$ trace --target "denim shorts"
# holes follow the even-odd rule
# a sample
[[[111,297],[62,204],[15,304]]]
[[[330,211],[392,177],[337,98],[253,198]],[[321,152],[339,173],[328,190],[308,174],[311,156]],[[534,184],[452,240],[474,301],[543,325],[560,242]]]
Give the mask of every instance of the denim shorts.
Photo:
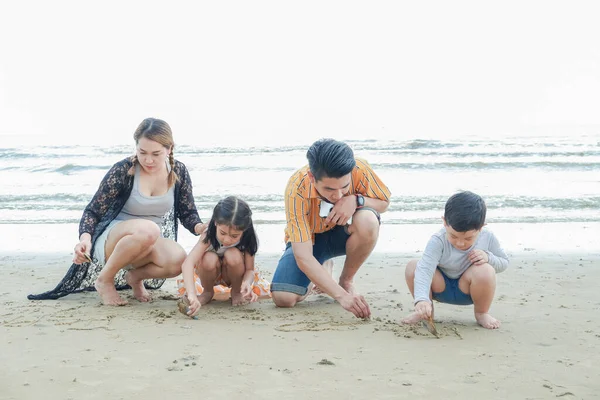
[[[295,293],[302,296],[307,293],[307,289],[310,283],[310,279],[299,269],[292,248],[291,243],[287,242],[285,251],[280,259],[271,282],[271,291],[279,291]],[[313,255],[321,265],[329,259],[346,254],[346,243],[350,235],[348,234],[345,226],[338,226],[324,233],[315,234],[315,239],[313,247]]]
[[[446,274],[443,273],[441,269],[438,268],[444,279],[445,283],[445,291],[438,293],[432,292],[433,299],[439,302],[444,303],[456,305],[470,305],[474,303],[470,295],[466,294],[460,290],[458,282],[460,278],[456,279],[449,278]]]

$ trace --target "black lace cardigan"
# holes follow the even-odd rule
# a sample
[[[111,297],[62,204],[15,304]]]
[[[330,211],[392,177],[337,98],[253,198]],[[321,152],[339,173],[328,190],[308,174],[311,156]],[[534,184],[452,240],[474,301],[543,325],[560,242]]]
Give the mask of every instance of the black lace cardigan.
[[[106,228],[118,215],[129,197],[133,187],[134,176],[128,173],[133,164],[131,156],[115,164],[107,173],[101,182],[97,192],[85,209],[79,225],[79,236],[87,232],[92,236],[92,247],[90,254],[94,255],[94,248],[96,241]],[[198,214],[194,201],[191,178],[184,164],[176,160],[174,170],[179,179],[175,184],[174,195],[174,211],[171,215],[173,219],[172,223],[174,239],[177,240],[177,219],[181,222],[183,226],[196,236],[194,229],[197,224],[202,222]],[[94,283],[103,264],[86,262],[82,264],[73,264],[59,284],[52,290],[39,294],[27,296],[31,300],[57,299],[72,293],[95,290]],[[119,290],[128,288],[123,276],[125,271],[121,270],[115,278],[115,286]],[[145,286],[150,289],[157,289],[164,283],[165,279],[154,279],[145,281]]]

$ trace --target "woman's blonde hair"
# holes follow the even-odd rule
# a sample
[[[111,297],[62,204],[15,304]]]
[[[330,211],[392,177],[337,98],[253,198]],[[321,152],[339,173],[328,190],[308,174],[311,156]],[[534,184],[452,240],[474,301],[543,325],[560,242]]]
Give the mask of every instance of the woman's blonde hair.
[[[164,146],[165,148],[170,149],[169,155],[170,171],[168,177],[168,184],[170,188],[179,179],[174,170],[174,143],[171,129],[168,123],[162,120],[154,118],[145,118],[139,125],[134,133],[134,139],[137,144],[142,137],[156,142]],[[135,170],[135,164],[138,162],[137,155],[134,155],[133,160],[134,165],[129,171],[130,174],[134,174]]]

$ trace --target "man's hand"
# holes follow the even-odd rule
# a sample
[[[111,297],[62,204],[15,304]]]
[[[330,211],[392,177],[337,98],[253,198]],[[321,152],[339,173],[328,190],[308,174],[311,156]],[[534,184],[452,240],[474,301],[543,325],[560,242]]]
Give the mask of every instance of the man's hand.
[[[338,300],[341,306],[346,310],[351,312],[358,318],[368,318],[372,315],[368,304],[362,295],[354,294],[347,294]]]
[[[475,249],[470,252],[468,256],[471,263],[475,265],[481,265],[487,263],[489,260],[488,254],[484,251],[479,249]]]
[[[352,216],[356,210],[356,195],[350,195],[343,197],[337,201],[327,217],[325,221],[328,224],[333,223],[337,225],[346,225],[348,221]]]

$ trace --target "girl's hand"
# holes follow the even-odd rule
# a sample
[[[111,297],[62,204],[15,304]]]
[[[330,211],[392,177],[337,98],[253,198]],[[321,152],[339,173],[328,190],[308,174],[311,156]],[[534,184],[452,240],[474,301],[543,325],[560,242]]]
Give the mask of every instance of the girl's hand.
[[[252,289],[252,285],[245,281],[243,281],[241,287],[240,292],[243,297],[250,302],[253,302],[257,300],[258,296],[254,293]]]
[[[74,253],[73,262],[76,264],[82,264],[91,260],[90,254],[89,253],[91,249],[91,240],[87,239],[88,238],[84,238],[74,247]]]
[[[187,315],[191,317],[194,317],[201,307],[201,305],[196,295],[189,295],[187,296],[188,302],[189,302]]]

